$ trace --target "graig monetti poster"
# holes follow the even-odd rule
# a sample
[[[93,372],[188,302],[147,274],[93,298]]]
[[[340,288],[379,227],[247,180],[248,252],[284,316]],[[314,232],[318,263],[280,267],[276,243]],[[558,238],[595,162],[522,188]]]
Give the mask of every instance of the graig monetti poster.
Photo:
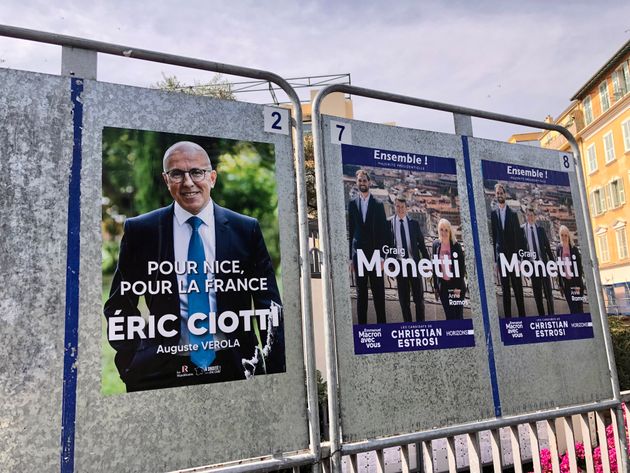
[[[105,128],[103,132],[102,266],[103,288],[102,393],[107,394],[241,380],[285,371],[284,318],[279,274],[280,262],[273,146],[268,144],[125,129]]]
[[[592,338],[593,331],[583,271],[582,256],[568,174],[564,172],[505,163],[482,161],[485,199],[494,260],[496,294],[502,341],[508,345]]]
[[[348,236],[348,268],[352,309],[355,354],[368,354],[466,347],[474,346],[473,322],[471,316],[468,279],[466,268],[468,257],[462,237],[462,225],[457,187],[456,161],[452,158],[421,155],[409,152],[345,145],[341,146]]]

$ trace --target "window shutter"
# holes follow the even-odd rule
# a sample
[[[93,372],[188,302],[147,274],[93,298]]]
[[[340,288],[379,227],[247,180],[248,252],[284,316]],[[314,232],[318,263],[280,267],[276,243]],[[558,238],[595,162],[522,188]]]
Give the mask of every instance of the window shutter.
[[[624,141],[624,150],[626,151],[630,151],[630,119],[629,119],[622,123],[622,129]]]
[[[619,75],[618,71],[615,71],[612,76],[613,88],[613,97],[616,102],[618,100],[623,96],[620,85]]]

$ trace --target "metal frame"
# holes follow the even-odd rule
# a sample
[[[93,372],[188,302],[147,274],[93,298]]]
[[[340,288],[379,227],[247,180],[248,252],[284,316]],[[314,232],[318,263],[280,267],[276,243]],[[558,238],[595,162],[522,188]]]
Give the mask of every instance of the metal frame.
[[[318,406],[312,312],[312,301],[308,241],[308,221],[304,167],[302,111],[298,95],[288,82],[278,75],[267,71],[164,53],[70,36],[4,25],[0,25],[0,36],[8,37],[74,48],[89,51],[208,71],[257,79],[276,84],[287,94],[293,107],[294,118],[293,124],[294,167],[297,179],[296,186],[298,205],[299,237],[301,280],[301,303],[305,369],[306,373],[310,446],[310,454],[301,454],[253,462],[248,464],[232,465],[211,469],[227,473],[260,472],[312,463],[316,467],[321,455]]]
[[[343,83],[351,84],[350,72],[341,74],[333,74],[287,78],[285,79],[294,89],[303,88],[310,88],[328,85],[332,83]],[[254,81],[249,81],[229,82],[225,83],[233,93],[262,92],[270,91],[267,80],[256,80]],[[178,87],[177,90],[194,90],[197,88],[209,86],[214,87],[221,87],[223,83],[217,84],[205,84],[185,86]],[[272,87],[272,91],[281,89],[278,87]]]
[[[555,417],[614,407],[616,412],[619,436],[623,451],[627,449],[617,374],[600,279],[585,189],[583,172],[578,144],[573,136],[566,128],[559,125],[459,106],[343,84],[333,84],[319,91],[312,104],[312,115],[317,186],[317,199],[320,223],[320,244],[323,255],[322,278],[325,283],[323,290],[324,308],[327,314],[325,324],[330,431],[331,455],[331,468],[334,473],[341,472],[341,454],[348,454],[476,431],[496,428]],[[470,424],[465,424],[432,431],[419,432],[381,439],[373,439],[351,444],[343,444],[339,419],[339,404],[333,294],[333,288],[330,280],[331,256],[329,246],[330,223],[328,217],[328,202],[326,196],[327,180],[326,169],[324,164],[321,107],[325,97],[334,92],[340,92],[374,99],[453,113],[457,134],[472,136],[472,117],[556,131],[564,136],[571,146],[577,171],[578,185],[583,216],[587,229],[586,234],[596,289],[596,299],[602,326],[613,394],[613,399],[590,404],[496,419]],[[626,473],[628,469],[628,455],[622,455],[621,473]]]

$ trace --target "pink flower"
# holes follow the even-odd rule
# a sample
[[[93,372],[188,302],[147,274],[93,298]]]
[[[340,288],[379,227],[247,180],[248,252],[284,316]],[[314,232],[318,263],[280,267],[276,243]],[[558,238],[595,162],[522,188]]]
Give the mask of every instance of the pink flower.
[[[552,463],[551,454],[549,450],[547,449],[542,449],[540,452],[540,456],[541,468],[543,473],[552,473]]]
[[[605,472],[602,465],[602,460],[601,449],[598,445],[593,451],[593,459],[596,473],[618,473],[618,468],[616,455],[615,436],[615,432],[612,424],[606,427],[606,442],[608,449],[608,457],[610,466],[610,470]],[[544,449],[539,452],[542,473],[552,473],[552,457],[549,449]],[[575,444],[575,451],[578,461],[586,459],[585,450],[587,446],[580,442]],[[561,473],[570,473],[569,458],[566,452],[560,459],[560,469]],[[626,422],[626,435],[628,435],[628,425]],[[578,467],[579,472],[583,470]],[[624,410],[624,420],[626,419]],[[628,450],[630,453],[630,444]]]
[[[568,454],[565,454],[562,458],[560,465],[560,469],[561,473],[571,473]]]
[[[581,460],[585,459],[585,448],[583,443],[578,441],[575,445],[576,457]]]

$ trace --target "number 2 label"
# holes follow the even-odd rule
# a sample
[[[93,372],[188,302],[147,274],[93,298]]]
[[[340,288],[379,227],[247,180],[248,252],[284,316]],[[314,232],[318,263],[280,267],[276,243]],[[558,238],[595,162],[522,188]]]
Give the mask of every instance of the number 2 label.
[[[288,135],[289,133],[289,110],[275,107],[264,107],[263,111],[264,119],[264,131],[267,132]]]

